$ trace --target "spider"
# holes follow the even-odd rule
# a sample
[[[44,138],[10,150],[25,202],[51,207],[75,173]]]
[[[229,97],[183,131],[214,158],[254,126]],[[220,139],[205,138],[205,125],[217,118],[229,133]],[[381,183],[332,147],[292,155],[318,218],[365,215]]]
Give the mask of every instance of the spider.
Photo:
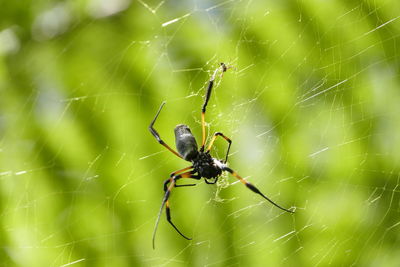
[[[161,139],[159,134],[153,127],[165,103],[164,101],[159,108],[154,118],[150,124],[149,129],[152,135],[157,139],[158,143],[162,145],[178,157],[183,159],[192,163],[191,166],[178,170],[170,174],[170,176],[164,183],[164,192],[165,192],[155,225],[152,241],[154,250],[155,246],[155,237],[159,222],[164,206],[166,207],[166,214],[167,220],[180,235],[187,240],[191,240],[180,231],[171,220],[171,214],[169,200],[172,189],[176,187],[193,186],[197,184],[177,184],[178,180],[184,178],[190,178],[200,180],[202,177],[207,184],[215,184],[222,173],[226,171],[236,178],[252,191],[260,195],[273,205],[282,210],[289,213],[294,213],[294,211],[284,208],[279,205],[263,194],[260,190],[240,176],[235,171],[228,167],[227,162],[230,148],[233,141],[220,132],[216,132],[213,136],[206,150],[205,147],[206,140],[205,121],[205,114],[217,73],[221,70],[221,77],[228,68],[224,63],[220,63],[220,66],[215,70],[208,83],[205,99],[201,111],[202,139],[202,143],[199,150],[195,138],[192,134],[190,129],[187,125],[181,124],[177,125],[174,130],[175,134],[175,139],[177,152],[169,146]],[[221,137],[229,143],[224,161],[214,158],[209,154],[217,137]]]

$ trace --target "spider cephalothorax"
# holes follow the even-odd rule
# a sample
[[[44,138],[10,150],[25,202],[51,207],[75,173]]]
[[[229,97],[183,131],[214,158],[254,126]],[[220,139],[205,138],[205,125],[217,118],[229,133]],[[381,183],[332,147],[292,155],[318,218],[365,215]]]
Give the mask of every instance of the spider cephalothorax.
[[[221,161],[217,159],[213,158],[212,158],[209,152],[199,152],[196,158],[192,161],[193,165],[193,170],[200,176],[206,179],[214,179],[218,178],[222,173],[223,169],[226,165]],[[207,180],[205,181],[208,182]]]
[[[177,156],[192,163],[192,165],[172,173],[168,179],[164,181],[164,196],[160,210],[157,219],[153,235],[153,249],[155,246],[155,236],[161,214],[165,205],[166,210],[167,220],[181,236],[189,240],[174,224],[171,219],[171,214],[170,210],[169,199],[172,189],[176,187],[189,186],[193,186],[196,184],[177,184],[178,180],[184,178],[190,178],[198,180],[203,178],[207,184],[215,184],[219,177],[224,171],[228,172],[236,178],[252,191],[260,195],[275,206],[289,213],[293,213],[294,211],[286,209],[280,206],[267,197],[262,193],[253,185],[240,176],[234,171],[227,166],[228,157],[231,144],[231,140],[223,134],[219,132],[215,133],[212,138],[207,149],[205,149],[206,134],[205,133],[205,114],[207,105],[210,98],[215,78],[220,69],[222,74],[227,71],[228,67],[222,62],[219,67],[215,70],[209,81],[203,106],[201,112],[202,138],[202,144],[199,150],[195,138],[192,134],[190,128],[186,125],[180,124],[175,127],[175,139],[177,151],[168,146],[160,137],[158,133],[153,126],[165,103],[163,102],[150,125],[149,130],[159,143]],[[219,135],[228,142],[228,149],[224,160],[213,158],[210,154],[214,142]],[[212,182],[209,181],[211,178]]]

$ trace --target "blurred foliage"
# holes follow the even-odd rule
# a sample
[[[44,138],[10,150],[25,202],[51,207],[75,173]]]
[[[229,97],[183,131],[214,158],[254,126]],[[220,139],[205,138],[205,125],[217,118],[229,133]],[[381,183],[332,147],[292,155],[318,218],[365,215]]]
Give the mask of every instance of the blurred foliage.
[[[2,1],[0,12],[0,202],[1,243],[0,266],[327,266],[398,266],[400,261],[399,180],[400,116],[399,65],[400,2],[379,0],[369,1],[173,1],[88,0],[84,1]],[[163,100],[168,101],[155,126],[167,143],[173,146],[173,127],[180,123],[188,124],[199,141],[201,136],[200,110],[206,82],[220,61],[233,66],[217,83],[207,114],[209,135],[219,130],[233,139],[230,166],[259,187],[267,195],[285,207],[297,207],[294,215],[283,213],[229,177],[224,175],[219,186],[208,186],[202,180],[197,186],[174,190],[171,200],[173,218],[182,231],[194,239],[188,242],[179,236],[162,216],[155,251],[151,246],[151,236],[163,193],[162,184],[171,172],[188,165],[158,145],[146,128]],[[222,157],[227,145],[219,140],[214,155]]]

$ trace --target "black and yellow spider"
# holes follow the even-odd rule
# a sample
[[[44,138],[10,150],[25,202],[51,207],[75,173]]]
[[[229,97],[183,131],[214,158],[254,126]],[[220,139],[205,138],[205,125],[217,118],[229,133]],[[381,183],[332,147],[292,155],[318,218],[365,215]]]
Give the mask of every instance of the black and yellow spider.
[[[201,112],[202,136],[202,144],[199,150],[196,140],[192,134],[190,129],[187,125],[179,124],[174,129],[177,152],[165,143],[160,137],[158,132],[152,127],[166,102],[162,103],[152,122],[150,123],[149,130],[159,143],[165,147],[175,155],[183,159],[192,163],[192,165],[183,169],[171,173],[169,178],[164,182],[164,191],[165,193],[157,219],[153,235],[153,249],[155,246],[155,237],[158,225],[164,206],[166,207],[166,212],[167,220],[181,236],[188,240],[192,240],[183,234],[174,224],[171,220],[171,214],[170,210],[169,199],[171,192],[174,187],[193,186],[196,184],[187,184],[179,185],[175,183],[182,178],[190,178],[198,180],[203,178],[207,184],[215,184],[222,172],[227,171],[254,192],[260,195],[272,204],[280,209],[290,213],[294,213],[294,211],[286,209],[280,206],[267,197],[253,185],[240,176],[233,170],[227,166],[227,162],[230,148],[232,141],[222,133],[216,132],[211,140],[207,149],[205,151],[205,142],[206,138],[205,129],[205,115],[206,109],[212,90],[216,76],[220,69],[222,75],[229,68],[222,62],[219,67],[215,70],[209,81],[203,106]],[[215,140],[219,135],[228,142],[228,149],[224,160],[219,160],[210,156],[210,152]]]

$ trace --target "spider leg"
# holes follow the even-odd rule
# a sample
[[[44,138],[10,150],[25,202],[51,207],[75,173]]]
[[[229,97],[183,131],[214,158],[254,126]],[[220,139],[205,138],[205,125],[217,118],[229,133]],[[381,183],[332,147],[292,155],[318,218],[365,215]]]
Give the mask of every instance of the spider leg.
[[[204,151],[205,140],[206,138],[205,125],[205,114],[207,105],[210,98],[215,79],[218,72],[221,68],[222,74],[227,71],[228,67],[223,63],[221,63],[219,67],[215,70],[209,81],[207,88],[205,99],[204,103],[203,103],[201,115],[202,125],[202,145],[200,150],[203,151]]]
[[[162,109],[165,104],[165,102],[163,102],[160,107],[154,118],[150,124],[149,127],[149,129],[152,135],[156,138],[159,143],[165,147],[174,154],[179,157],[181,158],[183,157],[179,154],[164,142],[160,137],[158,133],[154,128],[153,126],[160,113]]]
[[[207,178],[204,178],[205,183],[208,184],[216,184],[218,180],[218,177],[217,177],[211,182],[209,182]]]
[[[226,163],[227,162],[230,149],[232,141],[230,140],[232,139],[230,139],[220,132],[216,132],[213,137],[206,152],[209,152],[211,149],[214,143],[214,142],[218,136],[220,136],[224,138],[229,144],[228,143],[228,147],[224,163]]]
[[[193,168],[193,166],[189,166],[189,167],[184,168],[180,170],[174,172],[170,174],[170,177],[169,179],[165,180],[164,183],[164,193],[167,189],[167,185],[170,181],[170,178],[171,178],[177,174],[181,173],[182,172],[186,171]],[[198,184],[183,184],[181,185],[175,184],[175,187],[180,187],[191,186],[195,186]]]
[[[191,186],[195,186],[198,184],[183,184],[181,185],[175,184],[175,187],[186,187]]]
[[[193,166],[190,166],[185,168],[172,172],[170,175],[170,177],[173,177],[178,174],[184,172],[193,168]],[[167,182],[169,180],[168,178]]]
[[[186,172],[176,175],[176,174],[171,177],[164,182],[164,189],[165,193],[162,202],[158,215],[153,233],[153,240],[152,238],[153,246],[153,250],[155,247],[155,237],[159,222],[164,206],[166,207],[166,212],[167,220],[179,234],[183,237],[188,240],[192,240],[191,239],[187,237],[182,233],[180,231],[174,224],[171,219],[171,215],[169,203],[169,199],[171,192],[174,187],[176,187],[176,181],[182,178],[188,178],[201,179],[197,175],[193,175],[195,171],[188,171],[190,172]]]
[[[261,192],[252,184],[247,181],[236,173],[236,172],[229,168],[228,167],[224,167],[223,170],[226,171],[227,171],[233,176],[239,180],[245,185],[252,191],[260,195],[265,199],[271,203],[273,205],[282,210],[290,213],[294,213],[294,211],[284,208],[279,205],[267,197]]]

